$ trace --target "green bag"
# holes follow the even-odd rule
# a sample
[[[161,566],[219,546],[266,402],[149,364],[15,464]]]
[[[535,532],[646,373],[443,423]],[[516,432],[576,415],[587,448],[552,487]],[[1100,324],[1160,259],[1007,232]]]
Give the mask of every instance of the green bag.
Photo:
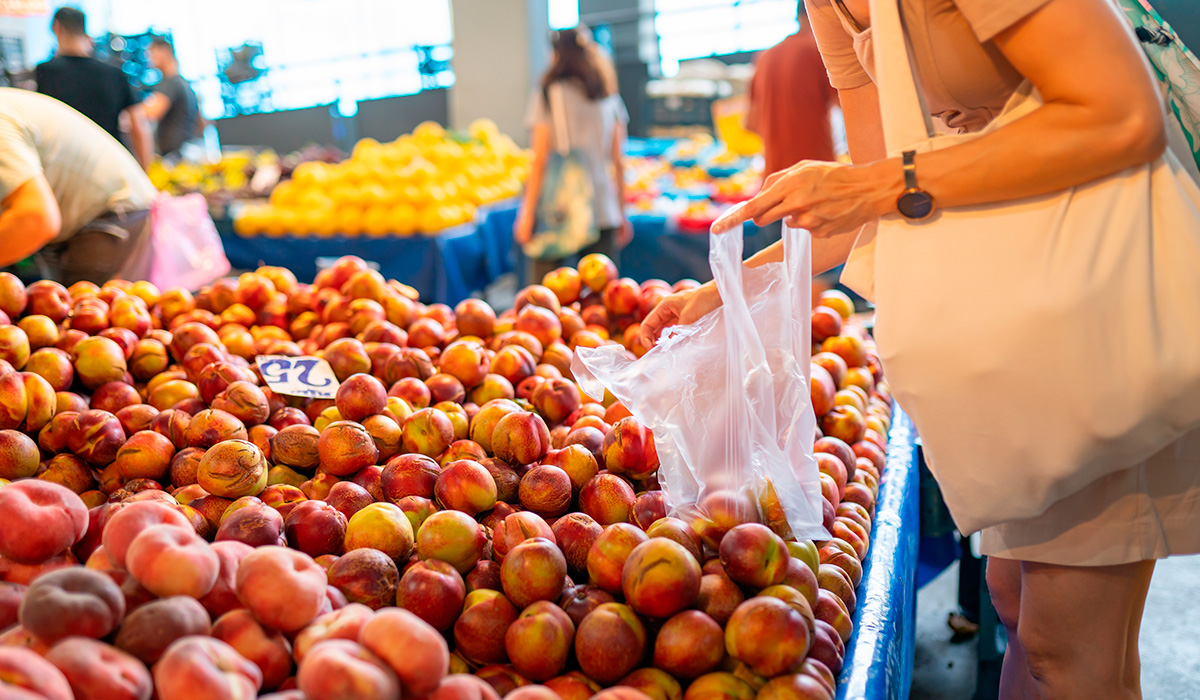
[[[530,241],[522,246],[526,256],[536,259],[555,260],[569,257],[600,240],[594,218],[593,185],[585,153],[570,148],[561,84],[554,84],[548,87],[549,110],[555,130],[556,150],[549,155],[538,201],[534,229]]]
[[[1200,59],[1186,47],[1172,28],[1153,8],[1147,0],[1117,0],[1125,18],[1134,28],[1140,43],[1165,91],[1170,110],[1181,128],[1197,167],[1200,167]]]

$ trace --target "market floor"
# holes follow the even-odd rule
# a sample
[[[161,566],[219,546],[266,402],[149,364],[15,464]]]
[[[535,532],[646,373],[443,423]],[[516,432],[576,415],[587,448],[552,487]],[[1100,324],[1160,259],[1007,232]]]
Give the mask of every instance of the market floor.
[[[1171,558],[1158,563],[1148,597],[1140,641],[1143,697],[1149,700],[1195,700],[1200,679],[1200,636],[1195,632],[1200,624],[1200,556]],[[911,699],[916,700],[969,700],[974,696],[976,675],[976,640],[954,645],[949,642],[951,634],[946,624],[947,615],[956,608],[958,574],[956,563],[918,593],[917,638]]]

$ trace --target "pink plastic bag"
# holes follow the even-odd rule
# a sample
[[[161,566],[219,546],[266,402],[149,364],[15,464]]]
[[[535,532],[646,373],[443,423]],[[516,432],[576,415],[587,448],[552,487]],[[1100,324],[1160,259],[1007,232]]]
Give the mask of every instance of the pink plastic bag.
[[[199,193],[176,197],[163,193],[158,196],[152,205],[152,250],[148,280],[163,290],[172,287],[181,287],[194,291],[229,273],[232,267],[225,255],[221,241],[208,211],[206,200]]]
[[[816,418],[810,402],[811,306],[811,257],[809,233],[784,227],[785,261],[743,271],[741,230],[710,236],[710,264],[724,305],[692,325],[669,328],[657,345],[641,358],[633,361],[620,345],[577,349],[571,369],[577,382],[589,396],[599,397],[607,387],[642,424],[653,430],[660,463],[659,480],[672,513],[687,520],[712,543],[734,524],[751,520],[767,523],[780,535],[821,540],[830,538],[822,525],[822,502],[818,468],[813,453]]]

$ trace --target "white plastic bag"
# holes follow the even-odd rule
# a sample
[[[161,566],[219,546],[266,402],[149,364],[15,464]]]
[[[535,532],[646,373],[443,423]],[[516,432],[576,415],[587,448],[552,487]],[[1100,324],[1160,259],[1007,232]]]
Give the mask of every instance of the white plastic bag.
[[[201,194],[193,194],[177,197],[162,193],[153,202],[152,215],[151,263],[148,279],[160,288],[180,287],[194,291],[229,273],[231,268],[214,224],[209,214],[206,201]]]
[[[710,236],[710,265],[724,305],[694,324],[669,328],[655,347],[638,360],[631,360],[620,345],[576,349],[572,369],[575,379],[588,395],[600,397],[606,387],[644,425],[653,431],[660,461],[659,480],[669,507],[703,534],[712,529],[711,543],[739,520],[753,519],[766,523],[782,535],[821,540],[830,538],[822,525],[821,488],[813,448],[816,421],[810,400],[809,376],[811,345],[811,257],[809,233],[784,227],[785,261],[743,271],[741,230]]]

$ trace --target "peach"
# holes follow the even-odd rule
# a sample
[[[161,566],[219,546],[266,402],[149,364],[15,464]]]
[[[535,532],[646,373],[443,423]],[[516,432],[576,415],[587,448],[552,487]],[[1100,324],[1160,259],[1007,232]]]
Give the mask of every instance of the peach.
[[[326,498],[326,502],[344,515],[348,520],[358,511],[374,502],[371,493],[361,486],[351,481],[345,481],[334,484]],[[265,495],[275,487],[268,487],[263,496],[263,500],[269,502]],[[294,500],[304,500],[303,494],[296,490],[300,497]]]
[[[689,685],[683,700],[754,700],[757,692],[746,682],[728,672],[711,672],[696,679]]]
[[[5,697],[15,700],[73,700],[74,696],[66,678],[53,664],[31,649],[14,647],[0,647],[0,676],[4,681],[2,686]]]
[[[616,597],[604,590],[595,586],[583,585],[576,585],[565,588],[558,605],[566,612],[568,616],[576,626],[591,612],[602,604],[616,602]]]
[[[563,555],[551,539],[535,537],[516,544],[501,561],[501,581],[505,594],[514,605],[523,609],[535,602],[545,600],[552,601],[560,599],[567,572],[567,565]]]
[[[21,625],[41,641],[51,645],[68,636],[79,636],[100,639],[113,631],[125,616],[125,600],[120,588],[108,575],[89,569],[75,567],[50,572],[38,577],[29,587],[20,606],[19,615]]]
[[[84,537],[89,518],[87,509],[77,495],[61,485],[44,481],[24,480],[0,488],[0,512],[5,514],[6,527],[0,529],[0,555],[15,562],[32,564],[45,561],[63,552]]]
[[[277,546],[264,546],[256,549],[241,560],[236,577],[236,587],[239,598],[260,622],[284,632],[295,632],[310,623],[320,612],[325,600],[327,581],[325,571],[306,554]]]
[[[411,612],[439,631],[449,630],[457,619],[462,609],[466,594],[465,585],[461,576],[455,568],[441,560],[418,561],[408,567],[400,579],[395,599],[396,605]]]
[[[235,381],[213,399],[211,405],[213,409],[223,410],[241,421],[245,426],[256,426],[266,422],[270,415],[270,408],[265,394],[258,386],[246,381]]]
[[[572,487],[569,475],[560,468],[552,466],[534,466],[521,479],[518,494],[521,505],[527,509],[545,518],[557,517],[565,513],[570,507],[572,496]]]
[[[30,342],[26,333],[21,327],[7,323],[7,318],[5,323],[0,324],[0,359],[5,361],[17,369],[22,369],[29,359],[31,352]]]
[[[340,481],[338,477],[328,473],[318,471],[312,478],[302,482],[299,487],[306,497],[311,500],[324,500],[328,495],[334,485]]]
[[[320,642],[330,639],[358,640],[363,626],[373,617],[374,611],[362,604],[350,603],[341,609],[321,615],[294,637],[293,654],[297,663],[302,663],[311,649]]]
[[[386,415],[373,415],[365,418],[362,423],[363,427],[371,437],[378,451],[377,461],[386,461],[400,452],[402,445],[402,430],[396,421]]]
[[[244,439],[229,439],[209,448],[201,459],[197,469],[197,483],[210,494],[226,498],[233,499],[259,494],[267,485],[267,473],[269,465],[258,447]]]
[[[492,686],[485,681],[473,675],[462,673],[455,673],[445,677],[434,692],[428,696],[430,700],[500,700],[500,696]]]
[[[601,691],[600,686],[579,671],[573,671],[546,681],[544,685],[559,695],[562,700],[587,700]]]
[[[242,559],[254,549],[242,542],[222,541],[213,543],[211,549],[217,556],[220,563],[220,567],[217,580],[210,592],[198,600],[212,617],[216,618],[234,609],[242,607],[236,593],[236,573]]]
[[[306,500],[294,506],[285,518],[285,533],[288,543],[296,549],[312,557],[328,554],[339,554],[343,551],[348,521],[345,516],[332,506],[321,500]]]
[[[698,562],[684,546],[665,538],[652,538],[640,544],[632,550],[625,562],[622,575],[622,588],[627,604],[640,614],[658,618],[667,618],[684,609],[692,606],[699,594],[700,588],[701,570]]]
[[[804,596],[811,606],[815,605],[818,587],[818,575],[802,560],[792,556],[788,563],[787,572],[781,584],[792,588],[799,592]]]
[[[390,503],[373,503],[356,512],[349,520],[345,529],[344,548],[347,553],[356,549],[367,547],[380,551],[390,558],[397,561],[406,561],[412,552],[414,539],[411,523],[404,511],[397,505]]]
[[[636,524],[646,530],[656,522],[666,517],[666,505],[663,493],[659,490],[645,491],[638,495],[633,507],[632,518]]]
[[[853,631],[853,624],[850,613],[845,602],[836,594],[830,590],[820,589],[818,593],[817,603],[813,608],[813,613],[817,619],[825,622],[834,628],[843,643],[848,641]]]
[[[594,477],[583,486],[579,493],[579,508],[602,525],[631,522],[636,498],[634,490],[626,480],[612,473],[602,473]]]
[[[446,642],[438,631],[419,617],[404,609],[388,609],[376,613],[361,629],[359,640],[364,646],[379,656],[397,675],[401,682],[403,693],[407,695],[422,696],[434,691],[448,672],[449,662],[449,650]]]
[[[46,347],[34,351],[24,366],[25,371],[38,375],[45,379],[56,392],[69,390],[74,379],[75,371],[69,355],[65,352],[53,347]]]
[[[697,610],[686,610],[672,617],[664,623],[656,638],[653,653],[653,665],[682,680],[690,680],[714,671],[725,656],[724,634],[720,624],[705,613]]]
[[[577,385],[570,380],[558,378],[550,378],[533,392],[531,400],[538,411],[549,423],[554,424],[560,423],[579,408],[581,404],[581,394]]]
[[[541,417],[531,412],[515,412],[504,416],[496,424],[491,440],[493,451],[496,457],[512,464],[524,465],[536,462],[544,456],[550,447],[549,430]]]
[[[534,681],[545,681],[561,673],[571,653],[574,634],[574,624],[563,610],[550,601],[539,601],[526,608],[506,632],[505,639],[506,652],[515,670],[523,676]]]
[[[447,346],[443,351],[439,363],[439,367],[442,372],[456,379],[466,388],[473,388],[481,384],[489,374],[491,363],[489,356],[481,344],[470,341],[456,341]]]
[[[764,588],[782,583],[787,571],[790,556],[785,542],[767,527],[757,523],[747,523],[732,527],[722,540],[719,549],[720,558],[726,572],[734,581],[755,588]]]
[[[462,613],[454,626],[454,638],[457,652],[470,661],[477,664],[501,663],[507,659],[504,639],[508,629],[518,618],[518,611],[501,592],[482,589],[469,593],[466,597]]]
[[[692,512],[685,518],[707,546],[713,549],[718,549],[721,540],[730,529],[740,524],[758,521],[758,505],[747,493],[721,490],[712,492],[706,495]]]
[[[401,454],[388,461],[380,476],[380,484],[385,498],[393,503],[406,497],[413,496],[430,499],[435,495],[435,488],[441,468],[431,457],[417,454]]]
[[[79,411],[71,410],[59,410],[51,420],[38,434],[37,439],[38,445],[44,453],[49,454],[63,453],[69,451],[68,444],[69,436],[72,432],[72,424]],[[83,410],[87,410],[85,405]]]
[[[443,412],[437,409],[425,408],[415,412],[405,420],[402,429],[402,442],[404,451],[421,454],[433,458],[442,453],[455,440],[454,427],[449,417]]]
[[[549,309],[531,304],[525,306],[518,311],[514,324],[515,331],[531,334],[544,348],[562,337],[562,325],[558,317],[558,309]],[[554,298],[551,293],[548,298]]]
[[[48,651],[45,656],[66,678],[77,700],[150,700],[153,688],[150,673],[140,660],[105,643],[82,637],[73,637],[61,641]]]
[[[408,347],[402,347],[396,354],[389,358],[385,367],[384,379],[388,384],[393,385],[407,378],[415,379],[422,383],[436,372],[427,354],[418,348]]]
[[[478,562],[464,578],[467,593],[477,590],[486,589],[498,591],[502,591],[502,586],[500,578],[500,566],[496,561],[484,559]]]
[[[253,547],[276,544],[286,544],[284,533],[284,519],[277,510],[264,506],[239,509],[220,521],[214,540],[222,543],[228,541],[241,543]]]
[[[372,367],[371,359],[360,341],[353,338],[341,338],[334,340],[325,347],[322,356],[330,365],[339,381],[344,381],[355,374],[369,374]]]
[[[469,392],[467,398],[472,402],[481,406],[493,400],[503,399],[510,400],[515,399],[515,389],[512,383],[506,378],[497,374],[487,374],[480,383]]]
[[[126,568],[147,590],[161,597],[184,595],[198,598],[208,593],[215,583],[220,569],[220,562],[207,543],[191,532],[173,525],[155,525],[144,530],[133,539],[126,553]]]
[[[10,317],[16,318],[25,310],[28,300],[26,288],[18,277],[8,272],[0,272],[0,310]]]
[[[809,659],[820,662],[829,669],[832,673],[837,674],[841,672],[845,651],[844,645],[837,631],[825,621],[819,619],[815,621],[815,630],[812,647],[809,653]]]
[[[495,506],[497,498],[496,483],[489,471],[476,461],[464,459],[452,462],[446,465],[439,474],[435,486],[435,496],[442,507],[461,511],[473,515],[490,510]]]
[[[702,545],[698,536],[687,525],[684,521],[673,517],[664,517],[654,522],[648,527],[644,529],[649,537],[663,537],[674,541],[686,548],[698,562],[702,559]]]
[[[399,576],[398,570],[393,560],[380,551],[372,549],[355,549],[340,557],[330,568],[328,572],[329,584],[341,591],[349,603],[361,603],[375,610],[394,603]]]
[[[477,460],[488,472],[492,478],[496,488],[497,493],[496,502],[515,503],[519,500],[519,487],[521,478],[513,468],[503,461],[492,458],[483,457]]]
[[[860,504],[869,514],[873,515],[875,507],[876,499],[875,493],[867,486],[861,483],[856,482],[847,485],[845,495],[843,501]]]
[[[37,473],[39,466],[40,455],[37,444],[28,436],[15,430],[0,430],[0,478],[11,480],[21,479],[31,477]]]
[[[147,404],[136,404],[118,410],[115,415],[121,423],[125,431],[127,437],[143,430],[149,430],[153,419],[158,415],[159,410]]]
[[[722,625],[726,624],[737,607],[741,605],[744,600],[744,595],[735,582],[723,573],[715,573],[702,575],[700,591],[697,600],[697,607]]]
[[[90,406],[96,409],[105,410],[114,414],[128,406],[136,405],[141,403],[141,397],[133,386],[122,381],[112,381],[101,385],[93,391],[90,401]]]
[[[202,606],[195,600],[186,596],[176,596],[147,602],[132,611],[124,621],[115,636],[114,643],[116,647],[136,657],[148,665],[154,664],[161,658],[168,647],[178,639],[192,635],[208,635],[210,631],[210,618]]]
[[[125,434],[120,422],[113,414],[98,409],[89,409],[76,415],[67,436],[67,444],[70,450],[93,465],[103,467],[113,462],[120,447],[125,441]]]
[[[611,429],[606,425],[596,425],[602,423],[601,419],[589,416],[580,420],[576,426],[571,427],[564,439],[562,445],[563,449],[576,445],[584,447],[598,463],[604,459],[603,448],[605,436]]]
[[[340,414],[347,420],[360,422],[368,416],[383,412],[387,401],[387,391],[380,381],[370,374],[356,374],[347,378],[337,389],[336,404]]]
[[[107,382],[122,380],[127,370],[126,358],[123,349],[114,341],[105,337],[93,336],[79,341],[71,351],[76,375],[86,388],[94,389]]]
[[[437,559],[451,564],[459,573],[464,575],[471,570],[482,557],[487,540],[485,533],[476,521],[468,515],[459,511],[447,510],[433,513],[426,519],[416,534],[416,549],[421,560]]]
[[[590,582],[609,592],[618,593],[622,592],[622,573],[628,558],[636,547],[649,539],[645,533],[635,526],[625,523],[617,523],[607,527],[593,545],[588,555],[587,566]]]
[[[571,513],[556,520],[552,529],[552,533],[566,560],[570,571],[576,574],[586,573],[588,552],[604,530],[593,518],[583,513]]]
[[[739,605],[727,624],[725,632],[726,650],[731,657],[746,664],[754,672],[762,676],[770,677],[793,672],[799,668],[808,652],[811,642],[808,624],[803,615],[781,600],[773,597],[755,597]]]
[[[170,439],[177,449],[182,450],[189,447],[187,431],[191,421],[191,415],[178,409],[164,409],[151,421],[150,429],[162,434]]]
[[[535,355],[527,348],[517,345],[508,345],[499,349],[491,362],[491,372],[502,377],[515,387],[527,378],[534,375],[537,363]]]
[[[169,647],[153,668],[153,675],[159,700],[248,700],[255,697],[262,685],[262,674],[259,668],[223,641],[207,637],[189,636],[178,640]]]
[[[192,533],[191,522],[176,508],[163,503],[151,502],[137,502],[110,507],[105,514],[106,521],[101,523],[103,530],[102,540],[105,554],[115,569],[125,569],[127,552],[133,540],[145,530],[155,525],[168,524],[186,533]]]
[[[309,419],[301,409],[289,406],[285,406],[274,411],[268,420],[268,424],[280,431],[291,425],[311,425]]]
[[[337,421],[332,423],[321,432],[318,442],[318,453],[322,470],[337,476],[347,476],[353,474],[366,467],[377,463],[379,452],[371,435],[362,425],[351,421]]]
[[[527,511],[522,511],[507,515],[495,526],[493,534],[493,549],[498,559],[502,560],[509,550],[527,540],[537,537],[547,539],[552,542],[557,541],[550,527],[538,514]]]
[[[805,674],[796,673],[777,677],[770,680],[759,690],[757,697],[766,700],[832,700],[833,696],[832,690],[816,678]]]
[[[276,462],[287,466],[306,471],[315,469],[320,462],[318,445],[321,434],[309,424],[289,425],[282,428],[271,440],[272,455]]]
[[[602,684],[613,684],[625,676],[641,662],[646,649],[647,637],[645,628],[641,621],[630,607],[616,603],[607,603],[598,607],[584,618],[578,627],[575,637],[575,653],[581,669],[591,678]]]
[[[237,418],[228,412],[217,409],[207,409],[200,411],[193,415],[188,425],[186,433],[188,445],[194,447],[210,448],[221,442],[233,440],[247,441],[248,434],[245,425]]]
[[[167,474],[175,454],[175,448],[168,438],[154,431],[144,430],[133,434],[118,450],[114,463],[123,477],[127,479],[147,478],[161,481]]]
[[[271,690],[279,687],[289,676],[292,669],[291,646],[285,637],[277,631],[264,628],[247,610],[240,609],[227,612],[212,625],[211,636],[228,644],[244,657],[254,663],[262,671],[264,689]]]
[[[654,473],[659,466],[659,462],[652,432],[632,417],[626,417],[615,423],[605,438],[603,449],[605,467],[615,474],[628,474],[635,479],[643,479]]]

